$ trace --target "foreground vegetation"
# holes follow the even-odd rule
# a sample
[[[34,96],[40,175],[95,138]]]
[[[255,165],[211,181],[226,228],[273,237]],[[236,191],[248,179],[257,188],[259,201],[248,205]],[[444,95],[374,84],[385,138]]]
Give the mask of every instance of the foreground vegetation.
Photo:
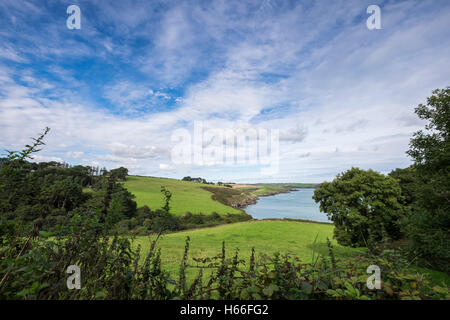
[[[327,254],[319,254],[314,248],[318,243],[318,251],[325,253],[322,239],[304,252],[306,256],[311,253],[306,262],[293,254],[257,254],[253,249],[248,256],[226,246],[224,241],[219,248],[217,241],[213,241],[217,254],[211,256],[212,251],[196,253],[190,258],[190,237],[185,238],[184,249],[175,252],[182,255],[171,264],[178,264],[179,268],[173,272],[168,272],[162,259],[168,252],[160,250],[158,240],[138,239],[146,246],[144,255],[139,246],[133,245],[129,237],[105,237],[103,226],[95,216],[87,219],[76,215],[71,221],[64,236],[41,233],[37,236],[25,238],[16,235],[16,229],[8,225],[1,229],[0,267],[6,271],[0,282],[0,299],[203,299],[425,299],[450,299],[449,291],[445,283],[439,284],[429,282],[429,277],[417,273],[409,267],[407,262],[390,250],[385,250],[379,255],[363,254],[355,257],[356,249],[346,249],[338,255],[331,241],[326,243]],[[265,230],[281,227],[281,231],[317,227],[313,224],[289,222],[267,222],[259,222],[254,225]],[[383,288],[376,290],[368,289],[366,267],[375,264],[383,270]],[[82,271],[82,286],[80,290],[68,290],[66,286],[66,270],[69,265],[77,265]],[[180,245],[185,234],[172,234],[160,242],[161,246]],[[208,230],[191,231],[196,245],[201,245],[202,235]],[[242,223],[240,227],[248,227],[255,223]],[[222,235],[232,235],[228,229]],[[349,253],[352,259],[342,257]]]
[[[178,272],[184,250],[186,237],[190,237],[190,255],[187,262],[192,265],[196,264],[194,259],[203,259],[214,256],[221,251],[222,241],[224,241],[229,251],[233,252],[238,248],[240,257],[248,264],[253,249],[258,257],[265,255],[271,256],[277,253],[287,254],[295,256],[305,263],[312,263],[317,256],[327,257],[329,254],[328,239],[333,247],[333,253],[336,259],[350,260],[370,254],[365,247],[353,248],[340,245],[336,241],[332,240],[334,227],[330,224],[325,224],[309,222],[282,220],[261,220],[223,225],[212,228],[197,229],[167,234],[159,238],[158,246],[161,250],[161,264],[164,269],[174,274]],[[410,272],[422,274],[433,284],[450,286],[450,276],[444,273],[414,266],[410,266]],[[133,241],[133,247],[141,246],[143,254],[149,252],[151,241],[155,239],[156,235],[151,236],[138,236]],[[192,280],[195,276],[195,267],[187,271],[188,279]]]

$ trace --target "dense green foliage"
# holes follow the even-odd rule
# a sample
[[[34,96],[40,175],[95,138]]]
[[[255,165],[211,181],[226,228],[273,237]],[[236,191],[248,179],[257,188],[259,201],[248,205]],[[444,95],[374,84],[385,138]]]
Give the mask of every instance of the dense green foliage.
[[[414,170],[415,188],[413,194],[412,207],[406,228],[407,234],[411,242],[412,253],[430,266],[437,267],[450,273],[450,86],[445,89],[433,91],[433,95],[427,99],[427,105],[419,104],[415,111],[419,118],[427,121],[426,128],[415,133],[410,143],[410,148],[407,153],[414,159]]]
[[[65,224],[70,220],[71,212],[84,205],[89,199],[89,195],[84,194],[82,188],[88,186],[97,186],[100,182],[99,177],[94,175],[93,168],[80,166],[70,167],[64,164],[59,164],[54,162],[37,164],[28,162],[31,157],[32,153],[39,151],[39,147],[44,144],[43,139],[49,130],[48,127],[39,138],[34,140],[34,144],[19,152],[10,151],[7,158],[3,159],[0,169],[0,219],[18,221],[33,226],[37,230],[49,230],[58,225]]]
[[[128,174],[128,169],[123,167],[120,167],[116,169],[112,169],[110,172],[111,175],[120,180],[125,181]]]
[[[397,180],[401,189],[402,193],[402,204],[409,209],[411,209],[411,205],[416,201],[416,199],[418,184],[416,172],[414,167],[410,165],[410,167],[403,169],[398,168],[390,172],[389,176]]]
[[[248,220],[252,218],[243,212],[234,215],[226,214],[219,215],[213,211],[210,215],[186,213],[182,216],[174,216],[169,212],[172,208],[167,207],[173,194],[167,188],[159,186],[159,200],[162,208],[151,210],[147,205],[137,209],[134,195],[127,190],[119,180],[126,181],[128,170],[122,167],[110,171],[84,166],[71,166],[55,162],[41,163],[35,163],[27,161],[39,146],[43,145],[43,139],[48,130],[36,140],[34,145],[21,152],[10,152],[8,157],[1,160],[0,191],[0,218],[6,221],[20,222],[37,230],[54,231],[68,224],[74,216],[81,213],[92,212],[98,214],[101,222],[105,224],[110,233],[143,235],[156,232],[181,230],[189,228],[204,227],[233,222]],[[224,206],[219,203],[211,201],[219,206]],[[235,209],[227,207],[230,211]]]
[[[315,190],[313,198],[316,202],[320,202],[320,210],[326,213],[335,226],[335,237],[340,244],[351,246],[374,246],[387,238],[394,241],[402,236],[400,223],[404,215],[404,209],[401,204],[402,200],[401,190],[396,180],[371,170],[366,171],[358,168],[352,168],[336,177],[332,182],[325,182]]]

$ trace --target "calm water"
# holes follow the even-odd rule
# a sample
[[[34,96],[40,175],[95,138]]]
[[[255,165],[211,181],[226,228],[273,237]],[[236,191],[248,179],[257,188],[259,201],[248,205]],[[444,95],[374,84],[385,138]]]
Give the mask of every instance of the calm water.
[[[278,194],[273,196],[261,197],[255,205],[250,205],[244,210],[255,219],[274,218],[288,218],[309,220],[323,222],[330,222],[325,213],[320,212],[318,203],[317,205],[312,198],[314,189],[297,189],[299,190],[286,193]]]

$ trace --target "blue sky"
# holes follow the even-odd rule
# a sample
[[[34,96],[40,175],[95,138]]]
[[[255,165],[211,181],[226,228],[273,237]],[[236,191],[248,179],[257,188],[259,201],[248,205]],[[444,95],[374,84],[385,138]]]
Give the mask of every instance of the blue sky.
[[[353,166],[373,169],[386,173],[395,168],[408,166],[411,162],[405,154],[411,134],[424,126],[413,113],[414,107],[425,100],[432,90],[450,85],[450,1],[279,1],[39,1],[1,0],[0,5],[0,149],[19,149],[46,126],[51,128],[45,149],[35,157],[35,161],[57,160],[77,164],[105,166],[109,168],[127,166],[133,174],[174,177],[201,176],[209,180],[245,182],[270,182],[283,181],[316,182],[332,179],[336,174]],[[181,165],[173,163],[170,155],[175,143],[170,139],[174,131],[181,128],[192,132],[194,121],[202,121],[212,128],[262,128],[280,131],[280,170],[274,175],[261,175],[259,165]],[[366,8],[372,4],[380,5],[382,30],[368,30]],[[67,6],[77,4],[81,10],[81,30],[69,30],[66,26]]]

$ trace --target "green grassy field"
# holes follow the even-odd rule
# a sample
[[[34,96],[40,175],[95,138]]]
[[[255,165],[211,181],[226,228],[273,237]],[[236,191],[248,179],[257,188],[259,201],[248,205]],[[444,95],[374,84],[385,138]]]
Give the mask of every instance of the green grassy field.
[[[253,247],[257,256],[262,253],[271,255],[276,252],[285,253],[290,253],[299,257],[302,261],[307,263],[312,261],[313,250],[316,254],[328,255],[328,248],[325,241],[327,237],[331,240],[336,258],[351,258],[365,252],[365,248],[353,248],[340,246],[333,238],[333,225],[304,222],[284,221],[251,221],[224,225],[208,228],[191,230],[164,235],[159,241],[158,246],[161,250],[162,266],[174,276],[177,274],[183,254],[186,237],[190,237],[189,263],[195,264],[192,257],[201,258],[215,256],[221,252],[222,241],[225,241],[227,257],[231,257],[238,247],[240,257],[248,262]],[[433,283],[440,284],[444,282],[450,286],[450,277],[444,273],[423,268],[413,267],[417,272],[427,275]],[[141,245],[143,254],[148,252],[151,240],[156,237],[139,236],[134,241],[134,246]],[[197,271],[192,268],[187,271],[188,278],[193,279]]]
[[[151,177],[146,177],[128,176],[124,185],[130,192],[136,196],[135,200],[139,207],[145,205],[149,207],[153,210],[160,208],[164,205],[163,197],[160,191],[162,186],[166,186],[172,193],[171,204],[171,213],[175,215],[181,215],[189,211],[194,214],[202,213],[207,214],[214,212],[220,214],[233,213],[241,213],[240,210],[227,206],[217,201],[212,200],[212,193],[201,188],[205,186],[214,187],[216,186],[172,179]],[[220,189],[225,187],[216,187]]]
[[[281,186],[276,186],[265,185],[261,186],[258,186],[258,189],[254,191],[252,191],[252,193],[258,196],[263,196],[275,194],[285,192],[286,188],[285,188]]]
[[[271,254],[276,252],[285,253],[291,253],[296,255],[305,262],[311,262],[313,250],[313,245],[316,235],[315,253],[326,254],[328,250],[326,243],[326,237],[332,239],[333,226],[329,225],[303,222],[283,221],[251,221],[224,225],[210,228],[191,230],[164,235],[159,243],[162,253],[162,265],[172,272],[176,272],[179,267],[184,248],[186,237],[189,236],[191,240],[190,247],[190,257],[212,257],[221,252],[222,241],[226,241],[227,255],[233,255],[236,248],[239,248],[240,257],[246,260],[250,257],[252,246],[257,254]],[[352,257],[365,250],[343,247],[332,240],[336,256],[341,257]],[[136,237],[135,245],[141,244],[144,253],[148,250],[150,242],[148,237]]]

